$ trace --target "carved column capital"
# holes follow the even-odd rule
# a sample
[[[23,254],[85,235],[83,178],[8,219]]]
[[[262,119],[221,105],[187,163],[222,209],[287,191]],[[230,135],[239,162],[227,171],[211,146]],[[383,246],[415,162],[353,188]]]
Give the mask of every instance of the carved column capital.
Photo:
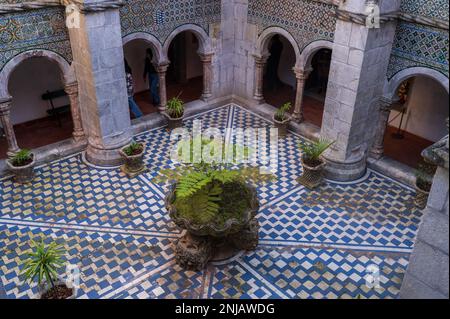
[[[268,59],[270,55],[262,55],[264,56],[258,55],[253,55],[255,60],[256,65],[259,67],[264,66],[267,62]]]
[[[379,104],[379,108],[381,112],[390,112],[392,109],[392,107],[395,102],[395,101],[389,98],[385,97],[380,97]]]
[[[312,69],[302,69],[295,67],[294,66],[293,70],[295,74],[297,80],[299,81],[303,81],[303,82],[307,80],[312,71]]]
[[[78,94],[78,84],[77,82],[73,82],[73,83],[66,84],[64,87],[65,92],[70,96],[71,95]]]
[[[0,100],[0,116],[9,114],[12,104],[12,99],[3,99],[5,100]]]
[[[162,73],[166,73],[170,64],[170,62],[164,62],[162,63],[156,64],[155,66],[157,73],[162,74]]]
[[[212,58],[214,55],[214,53],[212,52],[206,53],[202,53],[200,52],[198,53],[200,58],[201,62],[206,63],[210,63],[212,62]]]

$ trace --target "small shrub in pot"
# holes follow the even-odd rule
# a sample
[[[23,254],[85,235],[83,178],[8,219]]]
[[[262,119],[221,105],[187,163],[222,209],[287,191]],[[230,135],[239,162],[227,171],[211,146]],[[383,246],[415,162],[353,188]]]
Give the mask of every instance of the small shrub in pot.
[[[172,129],[183,126],[182,125],[182,123],[184,115],[184,104],[182,100],[178,97],[172,97],[167,103],[166,111],[168,120],[168,129]]]
[[[74,299],[77,291],[73,288],[67,287],[66,283],[61,280],[58,275],[58,270],[64,265],[63,256],[64,252],[63,247],[55,242],[46,245],[42,239],[41,242],[31,241],[31,247],[32,251],[28,254],[28,259],[24,262],[22,271],[21,273],[29,283],[37,281],[39,292],[38,299]]]
[[[431,190],[433,177],[436,170],[436,166],[434,165],[423,162],[418,165],[418,169],[416,171],[416,180],[415,184],[416,194],[414,201],[415,204],[418,208],[423,209],[426,207],[428,200],[429,194]]]
[[[22,149],[11,158],[7,160],[7,164],[9,169],[14,175],[14,180],[18,183],[24,184],[32,181],[35,175],[34,172],[35,162],[36,164],[35,156],[32,152],[26,149]]]
[[[120,155],[124,158],[125,163],[121,167],[122,171],[132,178],[143,172],[147,170],[147,169],[144,163],[145,149],[145,145],[134,141],[120,151]]]
[[[291,103],[287,101],[282,107],[277,110],[273,117],[274,124],[277,129],[278,127],[278,133],[279,137],[285,137],[287,134],[287,127],[289,123],[291,118],[287,113],[291,108]]]
[[[322,139],[318,141],[308,144],[301,144],[300,147],[302,151],[301,160],[303,169],[303,173],[299,180],[301,184],[311,189],[318,187],[323,181],[323,171],[326,164],[321,155],[334,143],[326,140]]]

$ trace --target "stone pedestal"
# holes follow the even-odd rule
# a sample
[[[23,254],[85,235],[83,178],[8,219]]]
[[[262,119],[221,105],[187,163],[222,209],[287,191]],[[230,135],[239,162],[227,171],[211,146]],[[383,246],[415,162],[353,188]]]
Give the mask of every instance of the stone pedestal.
[[[79,86],[79,99],[84,131],[88,138],[88,144],[86,154],[86,159],[93,164],[103,166],[116,166],[122,163],[118,150],[130,142],[131,138],[131,127],[125,76],[121,30],[118,3],[104,6],[95,6],[105,2],[100,0],[84,0],[77,3],[80,13],[80,23],[79,27],[68,28],[73,55],[73,62]],[[90,10],[93,6],[97,10]]]
[[[396,22],[392,21],[382,22],[379,26],[372,24],[365,19],[358,19],[367,15],[367,6],[373,3],[357,0],[340,1],[336,27],[327,93],[325,103],[321,136],[326,139],[335,142],[325,155],[328,164],[326,168],[326,177],[334,180],[347,181],[358,179],[365,174],[367,157],[376,135],[378,124],[373,115],[378,113],[379,107],[379,99],[383,92],[384,84],[396,28]],[[381,15],[392,13],[398,11],[400,0],[378,0]],[[348,16],[356,18],[350,20]]]
[[[10,117],[10,111],[12,102],[10,99],[5,101],[0,101],[0,122],[3,129],[7,141],[8,147],[7,156],[10,157],[14,156],[19,150],[19,149],[11,120]]]
[[[259,224],[256,218],[253,218],[244,229],[235,234],[231,234],[225,237],[201,236],[194,235],[188,232],[182,237],[175,242],[175,252],[177,264],[185,270],[198,271],[203,270],[211,259],[222,251],[232,252],[242,250],[254,250],[258,246],[259,240]]]

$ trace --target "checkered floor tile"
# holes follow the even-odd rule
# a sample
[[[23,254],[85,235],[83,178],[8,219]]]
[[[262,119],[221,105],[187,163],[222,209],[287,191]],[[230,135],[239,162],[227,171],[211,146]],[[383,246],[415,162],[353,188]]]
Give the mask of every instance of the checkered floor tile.
[[[31,239],[36,238],[60,242],[66,249],[65,260],[81,269],[81,284],[77,298],[366,298],[395,298],[398,293],[422,214],[413,206],[414,191],[376,172],[369,172],[364,179],[351,184],[337,184],[328,182],[315,191],[306,190],[296,181],[302,172],[299,145],[308,141],[292,133],[278,143],[279,158],[274,181],[256,183],[261,206],[258,216],[261,226],[260,245],[256,251],[245,253],[219,263],[212,263],[202,272],[187,272],[176,266],[172,244],[182,233],[171,221],[164,207],[164,196],[168,184],[159,184],[154,179],[162,170],[178,167],[170,158],[170,152],[177,142],[170,139],[170,132],[163,127],[137,135],[135,139],[146,144],[146,163],[150,171],[131,180],[118,169],[107,170],[86,165],[81,154],[47,164],[38,169],[35,181],[29,185],[17,185],[8,178],[0,180],[0,298],[33,298],[37,292],[37,286],[26,284],[19,273]],[[230,105],[184,120],[185,128],[191,128],[194,120],[201,119],[203,128],[214,127],[225,133],[227,128],[271,128],[271,123],[236,105]],[[365,277],[373,265],[379,269],[379,287],[368,288]]]

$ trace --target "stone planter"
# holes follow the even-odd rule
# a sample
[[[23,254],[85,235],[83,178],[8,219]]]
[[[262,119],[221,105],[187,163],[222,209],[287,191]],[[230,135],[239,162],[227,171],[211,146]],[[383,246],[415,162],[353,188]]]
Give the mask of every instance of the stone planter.
[[[6,162],[9,170],[14,174],[14,181],[21,184],[31,183],[35,176],[34,172],[34,168],[36,163],[36,158],[34,154],[32,154],[33,159],[32,162],[24,166],[14,166],[11,161],[12,160],[7,160]]]
[[[425,208],[427,204],[430,192],[422,189],[418,186],[417,187],[417,182],[415,185],[416,193],[416,195],[414,200],[414,204],[420,209],[425,209]]]
[[[186,231],[186,234],[175,243],[175,251],[177,264],[184,269],[198,271],[204,269],[209,261],[218,250],[225,246],[231,246],[239,250],[254,250],[257,246],[259,242],[258,234],[259,232],[259,223],[255,217],[259,209],[259,204],[256,189],[251,186],[247,186],[251,194],[250,205],[244,214],[242,219],[231,218],[220,226],[214,223],[194,224],[191,220],[181,217],[174,206],[176,185],[173,184],[165,200],[165,204],[171,218],[177,226]]]
[[[128,156],[124,151],[126,147],[120,150],[119,152],[121,156],[124,160],[124,164],[121,166],[121,170],[131,178],[132,178],[148,170],[144,163],[145,149],[146,151],[145,145],[141,144],[142,146],[142,151],[140,154]]]
[[[45,282],[38,286],[38,293],[36,297],[38,299],[42,299],[42,297],[47,291],[51,289],[51,287],[50,283]],[[72,295],[65,299],[76,299],[77,293],[78,293],[78,289],[74,288],[68,288],[72,290]],[[55,282],[55,286],[63,285],[67,287],[67,283],[61,278],[57,278],[59,279]]]
[[[168,129],[170,130],[181,127],[183,126],[183,122],[184,116],[183,116],[179,118],[172,118],[170,115],[166,114],[166,115],[168,122]]]
[[[299,182],[306,187],[310,189],[314,189],[321,185],[323,181],[323,173],[326,162],[322,160],[321,159],[321,164],[316,166],[310,166],[304,162],[303,157],[301,160],[303,169],[303,173],[301,177],[299,178]]]
[[[291,119],[289,116],[283,121],[279,121],[275,119],[275,116],[273,116],[274,127],[278,129],[278,136],[283,138],[284,137],[287,135],[288,125]]]

